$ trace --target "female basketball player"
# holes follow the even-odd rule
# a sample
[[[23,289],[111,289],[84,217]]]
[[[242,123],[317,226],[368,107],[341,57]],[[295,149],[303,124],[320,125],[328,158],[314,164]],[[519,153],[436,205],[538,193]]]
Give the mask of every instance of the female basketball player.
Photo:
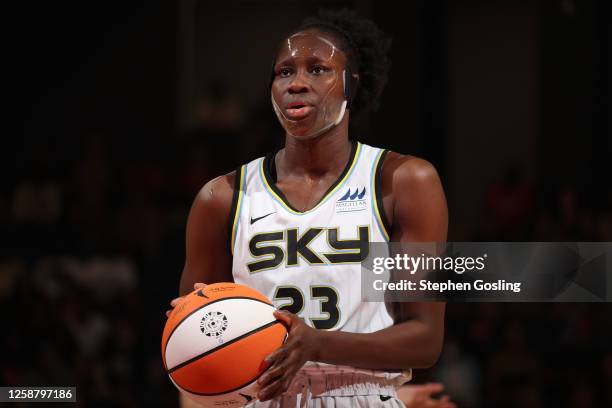
[[[349,139],[349,118],[376,106],[387,79],[389,41],[372,22],[347,11],[324,14],[308,21],[284,40],[275,57],[270,101],[285,132],[285,148],[206,183],[194,201],[187,224],[186,261],[180,284],[181,295],[191,291],[195,282],[233,281],[251,286],[268,296],[280,310],[274,314],[290,328],[286,344],[267,358],[270,368],[258,379],[259,393],[250,406],[308,406],[312,407],[403,406],[394,389],[409,379],[410,368],[430,367],[438,358],[443,340],[444,303],[400,303],[400,315],[391,316],[384,303],[361,302],[360,263],[367,254],[370,242],[444,242],[447,234],[447,208],[444,193],[435,168],[425,160],[364,145]]]

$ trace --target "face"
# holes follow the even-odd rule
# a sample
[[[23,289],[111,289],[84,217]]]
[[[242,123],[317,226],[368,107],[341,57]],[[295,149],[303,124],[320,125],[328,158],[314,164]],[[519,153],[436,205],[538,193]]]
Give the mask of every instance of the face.
[[[272,103],[279,121],[289,135],[302,138],[314,138],[341,122],[344,115],[346,106],[344,91],[344,70],[347,62],[345,54],[336,46],[329,35],[316,31],[310,30],[297,33],[286,39],[278,52],[274,69],[274,78],[271,91]]]

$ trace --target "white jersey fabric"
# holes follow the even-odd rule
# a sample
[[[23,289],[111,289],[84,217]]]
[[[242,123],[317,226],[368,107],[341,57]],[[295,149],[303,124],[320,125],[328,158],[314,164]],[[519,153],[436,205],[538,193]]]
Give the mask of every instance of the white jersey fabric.
[[[275,183],[274,154],[254,160],[238,169],[232,216],[231,234],[233,257],[233,275],[235,282],[253,287],[269,297],[277,308],[288,310],[300,316],[309,325],[318,329],[365,333],[377,331],[393,325],[393,320],[384,302],[361,302],[361,261],[367,256],[370,242],[386,242],[389,238],[380,195],[380,167],[384,158],[385,150],[354,142],[349,160],[343,172],[315,207],[302,213],[291,207]],[[380,394],[381,385],[365,386],[364,374],[387,380],[389,385],[398,385],[410,379],[410,371],[392,372],[367,370],[310,362],[304,366],[301,374],[309,377],[342,373],[344,380],[335,388],[320,390],[319,395],[371,395]],[[345,378],[352,372],[355,386]],[[383,395],[390,395],[386,388]]]

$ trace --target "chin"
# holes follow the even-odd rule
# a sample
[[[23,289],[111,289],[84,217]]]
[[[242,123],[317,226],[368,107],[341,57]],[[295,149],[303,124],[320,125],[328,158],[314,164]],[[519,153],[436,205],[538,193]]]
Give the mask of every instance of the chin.
[[[311,125],[307,127],[302,127],[291,129],[286,129],[288,135],[289,135],[296,139],[301,140],[309,140],[314,139],[320,137],[330,130],[334,126],[328,127],[322,126],[318,126],[314,129]]]

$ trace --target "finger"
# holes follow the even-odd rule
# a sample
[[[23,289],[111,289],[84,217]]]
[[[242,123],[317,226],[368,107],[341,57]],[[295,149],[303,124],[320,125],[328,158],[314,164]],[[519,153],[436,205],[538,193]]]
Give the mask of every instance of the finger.
[[[273,313],[276,318],[287,325],[287,326],[291,327],[293,323],[292,316],[296,316],[295,315],[285,310],[275,310]]]
[[[265,401],[274,398],[279,395],[283,392],[283,386],[284,384],[282,378],[276,378],[271,384],[263,388],[258,392],[257,397],[260,401]]]
[[[282,394],[288,390],[296,375],[299,369],[293,368],[289,368],[284,374],[275,378],[273,383],[266,387],[262,387],[260,390],[262,394],[263,398],[268,399],[274,398]],[[267,391],[270,390],[270,393]]]
[[[207,285],[206,284],[198,282],[199,283],[194,283],[194,290],[201,289],[199,288],[203,288]]]
[[[423,384],[425,385],[419,386],[415,393],[416,396],[423,398],[423,400],[426,400],[434,398],[433,395],[440,391],[438,387],[434,387],[427,385]]]
[[[172,311],[171,310],[167,310],[165,313],[168,318],[169,316],[170,315]]]
[[[287,356],[289,352],[289,348],[285,346],[282,347],[276,350],[266,357],[265,358],[265,363],[271,366],[278,362],[282,360]]]
[[[275,363],[270,366],[266,372],[262,375],[258,381],[258,384],[261,384],[262,388],[266,386],[265,383],[271,383],[276,377],[277,379],[280,375],[287,379],[290,374],[291,379],[295,374],[293,371],[297,372],[298,366],[296,369],[296,361],[295,357],[289,351],[289,353],[278,359]]]
[[[296,340],[289,337],[286,343],[283,344],[283,346],[273,352],[265,358],[266,363],[272,364],[285,358],[295,349],[296,345]]]
[[[429,394],[435,394],[440,392],[444,389],[444,385],[441,383],[428,383],[423,386],[427,389],[427,390]]]
[[[174,299],[170,302],[170,304],[173,308],[177,306],[176,305],[183,299],[183,297],[179,297]]]
[[[413,403],[415,406],[419,406],[425,403],[426,397],[418,393],[417,392],[414,396]]]
[[[277,363],[272,366],[259,378],[257,382],[260,387],[264,388],[270,384],[274,379],[281,377],[286,378],[287,376],[288,369],[291,365],[292,362],[286,359]]]
[[[445,395],[446,396],[441,397],[436,406],[436,407],[443,408],[457,408],[457,405],[451,401],[450,402],[450,397]]]

